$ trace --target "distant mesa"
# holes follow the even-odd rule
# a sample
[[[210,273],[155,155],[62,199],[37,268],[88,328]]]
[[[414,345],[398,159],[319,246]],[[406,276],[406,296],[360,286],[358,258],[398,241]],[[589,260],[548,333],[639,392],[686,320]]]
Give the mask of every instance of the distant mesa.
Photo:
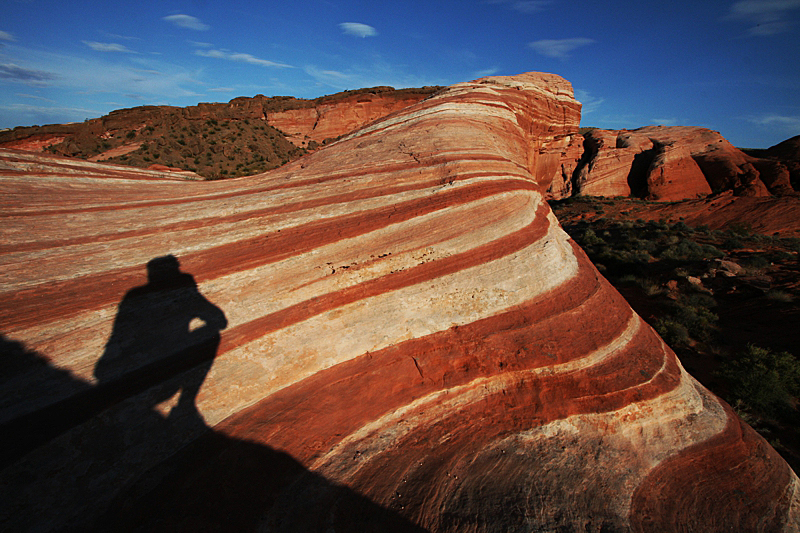
[[[175,167],[163,155],[178,148],[233,157],[256,136],[273,139],[282,158],[301,149],[270,129],[269,113],[277,113],[293,141],[358,128],[324,147],[272,170],[233,180],[187,180],[162,168],[152,170],[0,147],[0,323],[3,369],[0,373],[0,441],[5,451],[0,476],[0,530],[7,531],[588,531],[799,531],[800,480],[776,451],[684,369],[672,351],[601,275],[559,224],[545,198],[584,191],[674,198],[685,185],[694,196],[732,187],[733,194],[782,194],[784,184],[752,156],[735,151],[713,131],[663,128],[579,134],[580,108],[569,82],[553,74],[531,73],[471,81],[402,98],[387,90],[348,93],[336,98],[355,104],[352,117],[328,101],[297,105],[259,97],[193,107],[126,109],[80,127],[42,131],[68,152],[111,131],[109,145],[139,142],[157,145],[160,165]],[[209,144],[226,133],[244,141]]]

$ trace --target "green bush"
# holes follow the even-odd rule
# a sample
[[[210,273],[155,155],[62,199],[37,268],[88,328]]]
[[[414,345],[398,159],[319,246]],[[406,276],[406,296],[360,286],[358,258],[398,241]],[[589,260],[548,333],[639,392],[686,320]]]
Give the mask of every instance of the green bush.
[[[596,245],[605,244],[605,241],[601,238],[597,236],[595,232],[591,229],[586,229],[583,234],[581,240],[581,244],[585,246],[592,246]]]
[[[685,347],[689,344],[690,338],[689,333],[685,326],[673,320],[666,318],[659,318],[654,325],[655,329],[666,343],[673,349]]]
[[[743,403],[758,412],[769,416],[788,407],[791,397],[800,395],[800,362],[792,355],[786,352],[774,353],[771,350],[748,344],[746,349],[735,357],[723,363],[718,373],[728,383],[728,401],[733,404],[739,402]]]

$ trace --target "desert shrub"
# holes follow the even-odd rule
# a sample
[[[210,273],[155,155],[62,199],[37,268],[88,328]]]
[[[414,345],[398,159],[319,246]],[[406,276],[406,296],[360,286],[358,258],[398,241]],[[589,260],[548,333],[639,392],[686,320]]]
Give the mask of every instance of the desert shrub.
[[[587,246],[593,246],[597,245],[606,244],[604,240],[596,235],[596,233],[590,228],[585,230],[581,239],[581,244]]]
[[[693,233],[694,230],[688,226],[682,221],[675,223],[671,228],[672,231],[678,232],[689,233]]]
[[[661,317],[655,322],[654,327],[665,342],[674,349],[684,347],[688,345],[690,338],[688,331],[685,326],[673,320]]]
[[[743,247],[743,243],[738,236],[729,236],[722,242],[722,247],[726,249],[735,249]]]
[[[731,232],[737,235],[744,236],[750,236],[753,232],[752,226],[746,222],[733,221],[727,225],[727,229]]]
[[[703,293],[690,293],[684,296],[684,300],[686,304],[696,308],[699,307],[710,309],[717,307],[717,303],[715,299],[711,295]]]
[[[783,240],[783,244],[792,251],[800,253],[800,238],[788,238]]]
[[[792,295],[784,291],[776,290],[774,289],[767,292],[765,296],[769,299],[776,302],[787,303],[791,303],[794,299]]]
[[[132,139],[135,138],[136,134],[135,130],[132,130],[126,134],[126,138],[128,139]]]
[[[670,319],[677,323],[681,324],[692,338],[705,342],[710,341],[715,329],[715,325],[718,320],[718,316],[702,305],[693,305],[683,297],[680,302],[673,303],[670,307]]]
[[[800,362],[792,355],[786,352],[775,353],[768,349],[749,344],[746,349],[722,364],[718,373],[728,384],[728,400],[731,404],[740,402],[765,415],[771,415],[788,407],[791,397],[800,395]]]
[[[634,249],[644,251],[650,254],[654,253],[657,249],[657,245],[654,241],[646,239],[642,239],[634,237],[629,240],[629,245]]]
[[[672,244],[662,251],[659,255],[660,259],[677,260],[700,260],[721,257],[724,255],[721,251],[712,245],[706,244],[701,244],[689,239],[683,239],[676,243]]]
[[[754,271],[766,268],[770,266],[771,264],[767,257],[760,255],[754,255],[746,258],[741,261],[742,266],[749,270]]]

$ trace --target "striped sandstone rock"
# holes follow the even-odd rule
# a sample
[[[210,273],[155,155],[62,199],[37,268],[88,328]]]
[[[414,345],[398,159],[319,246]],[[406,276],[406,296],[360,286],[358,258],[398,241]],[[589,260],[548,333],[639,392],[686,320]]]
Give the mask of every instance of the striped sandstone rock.
[[[1,376],[0,433],[4,449],[0,530],[18,530],[507,531],[793,531],[798,529],[798,478],[770,446],[684,371],[674,354],[613,289],[563,231],[546,204],[537,181],[560,167],[559,152],[578,128],[580,110],[569,83],[555,75],[533,73],[460,83],[271,173],[217,182],[186,181],[168,172],[146,171],[8,150],[0,151],[0,328],[7,370]]]

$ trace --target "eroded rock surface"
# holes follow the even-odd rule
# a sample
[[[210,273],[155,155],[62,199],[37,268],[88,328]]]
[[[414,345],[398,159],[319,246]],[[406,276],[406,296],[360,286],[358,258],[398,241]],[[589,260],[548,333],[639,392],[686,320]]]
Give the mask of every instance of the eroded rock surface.
[[[554,75],[532,73],[460,83],[271,173],[218,182],[186,182],[168,172],[146,171],[6,150],[0,151],[0,312],[6,370],[1,374],[0,433],[4,447],[0,529],[39,531],[54,530],[483,531],[797,531],[798,478],[772,448],[684,371],[674,354],[634,312],[560,228],[537,184],[563,171],[558,157],[572,148],[580,111],[568,82]]]
[[[711,194],[731,191],[737,196],[750,196],[791,195],[795,193],[791,183],[790,162],[751,156],[733,146],[718,133],[704,128],[650,126],[633,130],[590,130],[585,133],[583,158],[572,175],[554,175],[548,186],[548,198],[558,199],[577,194],[596,196],[630,196],[659,201],[674,201],[701,198]],[[574,158],[565,154],[564,160],[569,164]]]

